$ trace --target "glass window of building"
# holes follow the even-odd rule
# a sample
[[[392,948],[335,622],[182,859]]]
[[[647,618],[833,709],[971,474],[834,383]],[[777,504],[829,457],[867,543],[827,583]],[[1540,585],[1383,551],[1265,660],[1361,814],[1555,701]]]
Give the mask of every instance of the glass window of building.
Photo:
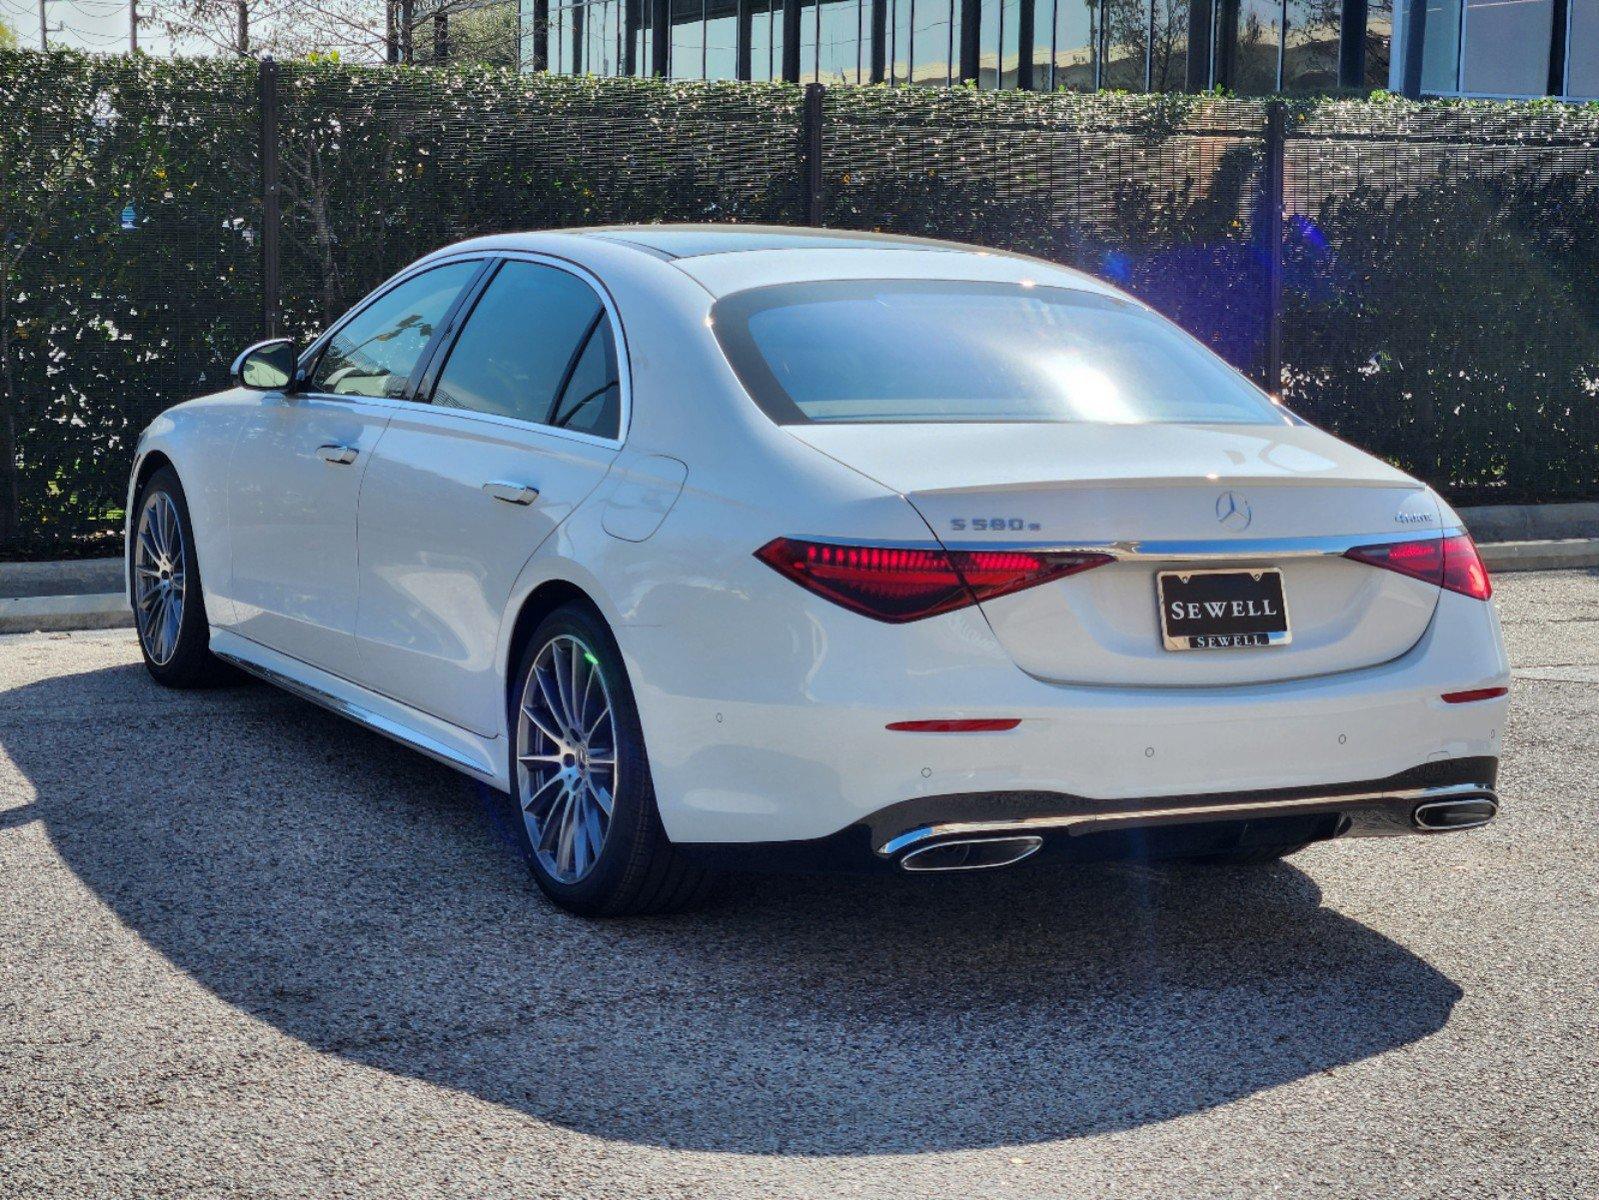
[[[1599,0],[1570,0],[1570,11],[1567,47],[1566,94],[1577,98],[1599,98]]]
[[[916,0],[913,14],[913,56],[910,81],[921,86],[947,86],[958,77],[958,33],[959,21],[957,0]]]
[[[1187,87],[1187,65],[1190,15],[1188,0],[1154,0],[1150,62],[1150,90],[1158,92],[1184,91]]]
[[[884,50],[885,72],[885,81],[895,85],[909,83],[914,45],[914,10],[915,0],[887,0],[886,29],[887,42]]]
[[[1104,52],[1100,75],[1102,88],[1141,91],[1145,88],[1149,14],[1147,0],[1105,0]]]
[[[1364,87],[1371,89],[1387,89],[1390,83],[1391,52],[1393,37],[1393,18],[1394,0],[1369,0],[1367,25],[1365,37],[1365,60]]]
[[[1459,65],[1461,0],[1425,0],[1427,6],[1421,68],[1421,88],[1425,93],[1451,94],[1459,91]]]
[[[737,8],[735,0],[707,0],[705,30],[705,78],[713,80],[729,80],[737,78]]]
[[[1034,86],[1041,90],[1091,91],[1095,85],[1095,50],[1097,39],[1099,8],[1089,0],[1040,0],[1035,27]]]
[[[1281,88],[1289,92],[1314,92],[1335,90],[1339,84],[1341,5],[1337,0],[1287,0]]]
[[[1550,47],[1553,25],[1553,0],[1465,0],[1460,91],[1467,93],[1501,96],[1538,96],[1546,94],[1548,86]],[[1429,43],[1432,30],[1427,30]]]
[[[854,83],[864,82],[869,71],[869,62],[865,61],[869,31],[862,26],[867,14],[862,0],[824,0],[814,12],[818,25],[816,37],[818,47],[817,80],[825,84]]]
[[[671,0],[671,36],[669,50],[669,76],[679,79],[702,79],[705,73],[705,0]]]
[[[781,0],[755,0],[750,23],[750,79],[760,81],[781,80],[782,10]]]
[[[999,11],[999,69],[998,86],[1014,90],[1018,85],[1018,72],[1020,60],[1020,0],[997,0],[996,6]]]
[[[1279,64],[1282,52],[1283,22],[1282,0],[1218,0],[1213,21],[1212,77],[1215,82],[1240,95],[1264,95],[1278,90]]]

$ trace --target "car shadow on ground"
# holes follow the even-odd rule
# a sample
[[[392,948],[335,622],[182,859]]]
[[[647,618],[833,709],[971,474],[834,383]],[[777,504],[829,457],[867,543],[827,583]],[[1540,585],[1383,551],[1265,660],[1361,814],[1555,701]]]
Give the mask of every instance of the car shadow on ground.
[[[139,936],[223,1000],[324,1052],[464,1092],[599,1137],[691,1149],[815,1155],[893,1153],[1009,1145],[1123,1129],[1188,1114],[1412,1043],[1444,1027],[1461,990],[1397,943],[1322,906],[1315,882],[1292,865],[1243,870],[1038,867],[934,878],[738,877],[717,907],[682,917],[591,923],[560,914],[541,899],[504,834],[509,803],[437,765],[263,685],[177,695],[155,687],[136,666],[43,681],[0,697],[0,745],[35,787],[35,810],[70,868]]]

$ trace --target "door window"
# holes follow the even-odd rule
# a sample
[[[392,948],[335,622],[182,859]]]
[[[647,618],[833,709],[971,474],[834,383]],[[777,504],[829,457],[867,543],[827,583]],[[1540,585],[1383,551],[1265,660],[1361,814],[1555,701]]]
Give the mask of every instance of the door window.
[[[437,328],[461,290],[483,265],[478,261],[466,261],[439,266],[409,279],[383,294],[339,328],[324,348],[311,379],[311,391],[352,396],[402,398],[411,373]]]
[[[492,414],[614,438],[618,436],[620,392],[614,336],[605,310],[592,287],[570,272],[542,264],[513,260],[506,262],[475,305],[443,368],[432,400],[436,405]]]

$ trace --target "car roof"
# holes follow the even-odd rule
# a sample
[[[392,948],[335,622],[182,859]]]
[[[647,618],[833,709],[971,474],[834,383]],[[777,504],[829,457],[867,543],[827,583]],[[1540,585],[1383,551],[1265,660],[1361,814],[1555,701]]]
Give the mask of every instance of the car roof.
[[[881,248],[943,250],[976,248],[945,241],[876,232],[803,227],[725,224],[667,224],[659,225],[625,225],[585,228],[569,231],[578,236],[595,238],[641,248],[669,260],[753,251],[869,249]]]
[[[654,224],[596,226],[492,235],[445,247],[428,258],[471,250],[555,253],[599,269],[602,247],[614,270],[617,252],[634,254],[673,267],[716,297],[752,287],[808,280],[898,278],[1027,282],[1119,295],[1118,290],[1087,274],[1039,258],[955,242],[875,232],[748,224]]]

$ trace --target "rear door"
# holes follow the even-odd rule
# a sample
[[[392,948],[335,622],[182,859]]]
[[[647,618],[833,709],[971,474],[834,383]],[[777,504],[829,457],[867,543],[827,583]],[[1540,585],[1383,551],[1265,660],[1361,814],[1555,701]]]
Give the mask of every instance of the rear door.
[[[394,413],[369,466],[360,506],[360,600],[356,626],[362,678],[370,687],[459,726],[491,736],[503,723],[503,696],[495,676],[495,652],[510,590],[529,557],[597,486],[619,451],[625,419],[626,362],[619,324],[597,281],[562,263],[521,255],[502,262],[474,300],[455,340],[429,367],[418,401]]]
[[[483,262],[473,258],[438,266],[409,276],[364,304],[334,330],[317,354],[303,391],[295,394],[265,393],[234,446],[229,481],[229,515],[232,531],[232,587],[239,617],[235,632],[347,679],[356,669],[354,634],[357,578],[356,516],[358,495],[374,448],[441,323]]]

